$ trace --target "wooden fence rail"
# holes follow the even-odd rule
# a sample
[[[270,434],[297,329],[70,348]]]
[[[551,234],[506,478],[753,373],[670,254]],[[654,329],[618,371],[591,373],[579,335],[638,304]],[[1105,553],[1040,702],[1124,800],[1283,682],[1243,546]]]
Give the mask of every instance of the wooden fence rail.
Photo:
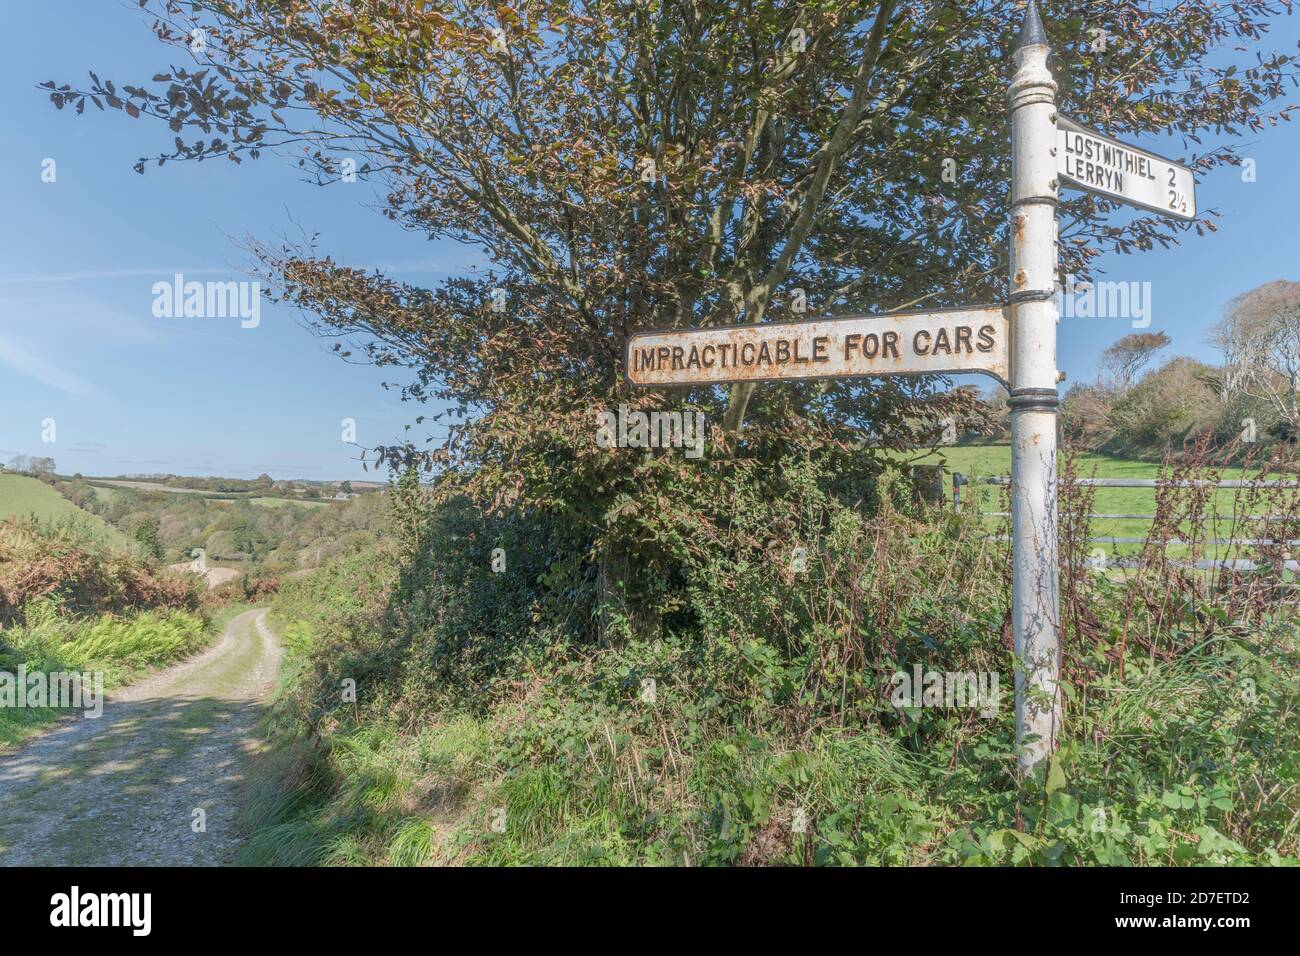
[[[1079,478],[1073,482],[1078,485],[1098,487],[1146,488],[1199,487],[1240,488],[1250,487],[1300,489],[1300,481],[1276,479],[1264,480],[1234,479],[1155,479]],[[1245,558],[1226,559],[1174,560],[1169,563],[1179,567],[1209,570],[1253,571],[1278,566],[1271,563]],[[968,484],[1009,485],[1011,481],[1009,475],[973,478],[958,472],[953,472],[953,508],[961,507],[961,487]],[[1300,540],[1285,540],[1250,538],[1209,539],[1202,544],[1216,546],[1300,546]],[[1131,558],[1109,557],[1101,561],[1090,561],[1089,566],[1100,568],[1129,568],[1139,566],[1139,560]],[[1090,513],[1087,517],[1095,519],[1154,519],[1156,515],[1131,513]],[[1090,537],[1090,542],[1116,544],[1142,544],[1147,538],[1107,536]],[[1294,517],[1273,515],[1236,516],[1236,521],[1293,521]],[[1281,569],[1300,572],[1300,562],[1288,556],[1280,564]],[[990,517],[1009,517],[1009,512],[987,512]],[[991,535],[990,540],[1010,540],[1008,535]]]
[[[1129,488],[1199,488],[1206,487],[1229,488],[1271,488],[1300,489],[1300,480],[1272,479],[1264,480],[1242,479],[1166,479],[1107,478],[1076,478],[1072,483],[1081,486]],[[973,477],[954,471],[952,478],[954,508],[961,506],[961,487],[968,484],[1010,485],[1012,479],[1008,476]],[[1131,518],[1150,518],[1154,515],[1091,515],[1088,517]],[[1271,516],[1259,516],[1250,520],[1284,520]]]

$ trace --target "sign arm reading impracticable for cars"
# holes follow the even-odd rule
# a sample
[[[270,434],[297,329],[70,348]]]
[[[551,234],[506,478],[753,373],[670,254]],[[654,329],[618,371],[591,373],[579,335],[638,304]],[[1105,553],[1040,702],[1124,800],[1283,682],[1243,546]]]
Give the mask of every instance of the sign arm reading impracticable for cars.
[[[1033,772],[1055,748],[1061,722],[1057,477],[1057,407],[1059,401],[1057,359],[1058,187],[1073,186],[1185,221],[1196,217],[1195,180],[1189,168],[1094,132],[1056,114],[1056,83],[1048,66],[1049,42],[1035,3],[1030,0],[1019,40],[1009,94],[1012,140],[1009,271],[1011,292],[1005,305],[635,334],[627,343],[627,372],[632,384],[644,386],[797,380],[867,376],[983,373],[1007,386],[1011,436],[1012,602],[1015,659],[1017,759],[1022,775]]]
[[[910,374],[983,373],[1007,384],[1008,316],[1005,307],[991,306],[872,316],[851,316],[796,322],[728,326],[690,330],[640,333],[629,338],[626,357],[629,377],[637,385],[708,384]]]

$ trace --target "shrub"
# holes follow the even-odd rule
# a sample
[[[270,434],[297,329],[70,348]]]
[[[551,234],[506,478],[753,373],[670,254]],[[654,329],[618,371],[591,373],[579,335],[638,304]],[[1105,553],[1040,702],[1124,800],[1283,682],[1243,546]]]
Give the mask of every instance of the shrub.
[[[148,608],[197,609],[200,599],[197,584],[181,576],[149,567],[78,534],[74,529],[44,525],[30,520],[10,519],[0,522],[0,625],[15,620],[26,603],[45,597],[57,598],[68,613],[86,614]]]
[[[635,606],[602,588],[594,536],[540,510],[503,517],[408,486],[396,494],[392,545],[284,583],[274,614],[289,644],[293,677],[278,705],[277,728],[294,770],[286,787],[269,778],[248,861],[362,863],[1055,864],[1295,862],[1300,808],[1293,777],[1300,756],[1298,630],[1280,577],[1210,578],[1171,565],[1160,542],[1205,524],[1206,491],[1161,487],[1151,542],[1134,569],[1113,577],[1087,572],[1089,498],[1078,490],[1062,492],[1065,722],[1060,754],[1037,780],[1021,781],[1015,769],[1007,550],[976,514],[927,510],[887,471],[849,499],[827,465],[805,458],[784,461],[778,478],[737,467],[679,488],[680,496],[640,519],[666,569],[649,629]],[[932,671],[997,673],[1004,697],[989,717],[970,707],[893,705],[889,678],[916,665]],[[1245,489],[1241,513],[1286,512],[1285,501],[1262,505]],[[357,681],[358,702],[340,702],[340,680]],[[506,550],[506,572],[492,571],[492,548]]]
[[[1135,386],[1115,399],[1108,421],[1113,434],[1102,449],[1113,454],[1134,453],[1162,458],[1169,449],[1177,449],[1215,421],[1220,410],[1218,398],[1210,384],[1213,369],[1188,358],[1177,358],[1145,377]]]

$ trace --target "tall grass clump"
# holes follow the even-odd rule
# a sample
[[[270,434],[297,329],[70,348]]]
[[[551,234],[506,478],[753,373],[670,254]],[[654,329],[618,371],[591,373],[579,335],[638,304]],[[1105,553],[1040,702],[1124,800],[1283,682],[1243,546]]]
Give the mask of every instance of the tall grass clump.
[[[209,636],[209,621],[195,584],[106,548],[102,543],[79,536],[72,527],[19,520],[0,521],[0,671],[14,676],[21,666],[29,672],[101,672],[106,689],[126,683],[152,669],[178,661],[205,646]],[[0,708],[0,747],[14,745],[63,715],[53,708]]]
[[[209,639],[208,621],[192,612],[174,610],[140,611],[123,615],[69,616],[57,600],[47,598],[27,603],[22,619],[0,632],[0,672],[15,675],[22,666],[27,673],[92,672],[101,673],[105,690],[125,684],[149,671],[178,661],[202,648]],[[0,708],[0,746],[11,746],[64,714],[52,708]]]

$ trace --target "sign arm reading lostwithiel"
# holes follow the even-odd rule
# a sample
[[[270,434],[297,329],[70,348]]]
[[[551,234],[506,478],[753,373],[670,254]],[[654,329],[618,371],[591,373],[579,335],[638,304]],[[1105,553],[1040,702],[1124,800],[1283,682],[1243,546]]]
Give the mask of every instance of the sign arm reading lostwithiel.
[[[1064,184],[1182,220],[1196,219],[1195,174],[1188,167],[1095,132],[1063,116],[1058,116],[1056,123],[1056,150],[1058,173]]]
[[[1012,443],[1011,485],[1013,616],[1015,639],[1016,736],[1020,772],[1030,774],[1055,748],[1060,728],[1060,638],[1057,507],[1058,309],[1056,297],[1058,185],[1077,187],[1180,219],[1196,218],[1195,179],[1189,168],[1094,132],[1056,114],[1056,84],[1047,65],[1049,43],[1035,3],[1030,0],[1016,51],[1016,69],[1009,88],[1012,135],[1012,176],[1010,206],[1010,296],[1007,304],[930,311],[643,333],[630,337],[625,358],[631,383],[645,386],[887,375],[983,373],[1008,387]]]

